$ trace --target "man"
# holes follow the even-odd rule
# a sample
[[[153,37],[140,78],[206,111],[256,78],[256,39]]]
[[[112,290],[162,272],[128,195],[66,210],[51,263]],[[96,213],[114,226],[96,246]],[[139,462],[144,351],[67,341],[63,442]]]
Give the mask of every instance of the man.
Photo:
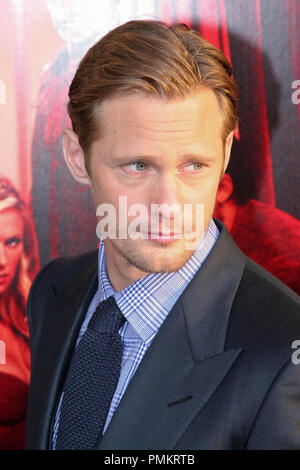
[[[97,233],[103,234],[99,249],[76,257],[60,258],[47,264],[34,280],[28,304],[32,354],[32,370],[27,421],[27,449],[251,449],[300,448],[300,376],[295,347],[300,336],[299,298],[284,285],[242,254],[221,222],[212,219],[218,185],[227,167],[236,121],[237,88],[231,77],[231,66],[221,52],[184,26],[171,27],[157,21],[132,21],[110,32],[90,49],[80,64],[70,88],[68,109],[74,129],[65,129],[63,147],[66,163],[76,181],[89,185],[98,218]],[[187,207],[192,207],[182,233],[177,223]],[[115,228],[106,214],[112,206],[118,224]],[[196,211],[204,206],[202,227]],[[134,217],[137,208],[144,208],[137,222]],[[124,199],[128,210],[124,217]]]

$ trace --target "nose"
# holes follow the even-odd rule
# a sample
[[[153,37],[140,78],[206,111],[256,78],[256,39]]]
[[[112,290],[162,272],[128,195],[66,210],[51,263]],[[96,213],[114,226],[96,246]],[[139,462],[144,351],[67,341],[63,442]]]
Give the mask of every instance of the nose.
[[[6,253],[5,252],[5,248],[3,243],[0,243],[0,266],[4,267],[6,265],[7,261]]]
[[[152,204],[158,205],[160,206],[164,205],[168,206],[171,212],[167,209],[161,208],[160,213],[163,216],[169,217],[172,219],[181,214],[181,192],[178,181],[176,175],[170,174],[165,174],[161,175],[154,185],[152,191]]]

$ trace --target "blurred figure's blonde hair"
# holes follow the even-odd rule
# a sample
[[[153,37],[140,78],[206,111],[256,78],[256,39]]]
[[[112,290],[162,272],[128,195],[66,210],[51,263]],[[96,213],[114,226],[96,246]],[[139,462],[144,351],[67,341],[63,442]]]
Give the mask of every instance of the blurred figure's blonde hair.
[[[0,295],[0,319],[11,325],[12,329],[18,334],[28,339],[29,334],[28,329],[26,309],[29,291],[33,280],[39,269],[39,265],[36,238],[31,214],[26,205],[20,197],[18,192],[13,186],[9,179],[0,176],[0,213],[6,210],[13,209],[19,211],[24,223],[23,244],[23,253],[12,282],[6,291]]]

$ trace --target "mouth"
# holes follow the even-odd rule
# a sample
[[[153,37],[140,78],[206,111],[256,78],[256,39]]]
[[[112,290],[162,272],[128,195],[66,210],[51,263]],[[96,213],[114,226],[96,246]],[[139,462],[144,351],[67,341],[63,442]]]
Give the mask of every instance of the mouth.
[[[160,232],[156,233],[148,232],[148,238],[159,243],[170,243],[175,241],[181,238],[182,235],[174,232],[170,232],[166,233]]]

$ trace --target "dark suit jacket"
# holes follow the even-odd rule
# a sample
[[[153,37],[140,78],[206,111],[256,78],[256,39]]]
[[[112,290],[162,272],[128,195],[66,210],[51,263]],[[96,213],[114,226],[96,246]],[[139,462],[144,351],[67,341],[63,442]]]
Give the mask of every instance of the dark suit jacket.
[[[221,234],[213,250],[176,303],[159,330],[130,383],[99,445],[99,449],[149,449],[154,450],[179,449],[184,450],[207,449],[300,449],[300,366],[292,362],[292,342],[300,338],[300,316],[298,296],[275,278],[242,254],[225,227],[218,222]],[[60,258],[49,263],[40,272],[33,283],[28,303],[32,356],[32,370],[27,419],[27,449],[44,449],[51,448],[53,422],[63,382],[80,327],[97,286],[97,250],[77,257]]]

